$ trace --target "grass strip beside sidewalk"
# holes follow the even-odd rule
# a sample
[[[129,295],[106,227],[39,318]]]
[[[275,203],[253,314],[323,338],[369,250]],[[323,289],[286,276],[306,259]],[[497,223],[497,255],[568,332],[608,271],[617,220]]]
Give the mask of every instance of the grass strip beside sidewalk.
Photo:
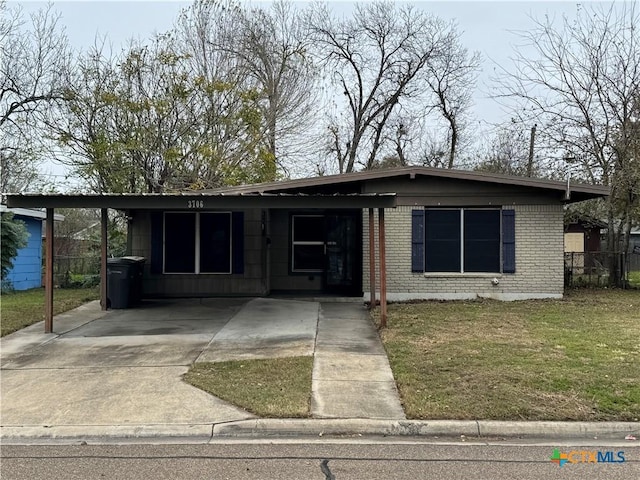
[[[2,293],[0,300],[0,315],[1,337],[43,320],[44,314],[45,293],[43,288],[31,289],[31,290]],[[98,288],[68,289],[55,289],[54,294],[54,315],[70,310],[90,301],[98,299],[99,295]]]
[[[408,419],[568,420],[601,421],[607,420],[636,421],[640,418],[640,292],[612,290],[577,290],[568,292],[564,300],[505,302],[483,300],[463,302],[431,302],[389,305],[388,328],[381,332]]]
[[[313,363],[313,357],[290,357],[259,360],[248,360],[213,363],[195,363],[184,377],[185,381],[192,385],[261,417],[283,418],[306,417],[310,416],[311,379]]]

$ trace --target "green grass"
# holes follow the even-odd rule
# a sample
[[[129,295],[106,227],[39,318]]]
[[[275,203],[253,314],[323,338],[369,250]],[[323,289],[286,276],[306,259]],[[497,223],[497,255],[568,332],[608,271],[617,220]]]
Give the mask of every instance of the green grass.
[[[195,363],[183,378],[190,384],[249,411],[261,417],[308,417],[310,413],[311,380],[313,357],[292,357],[261,360],[231,361],[216,363]]]
[[[577,420],[608,420],[637,421],[640,417],[640,292],[631,290],[577,290],[569,292],[564,300],[501,302],[485,300],[469,302],[432,302],[390,305],[388,324],[382,335],[407,416],[420,419]]]
[[[640,288],[640,271],[629,272],[629,281],[632,287]]]
[[[2,293],[0,300],[0,336],[4,336],[43,320],[44,316],[44,304],[45,294],[43,288],[7,293]],[[98,288],[82,289],[55,289],[54,294],[54,315],[73,309],[87,302],[99,298]]]

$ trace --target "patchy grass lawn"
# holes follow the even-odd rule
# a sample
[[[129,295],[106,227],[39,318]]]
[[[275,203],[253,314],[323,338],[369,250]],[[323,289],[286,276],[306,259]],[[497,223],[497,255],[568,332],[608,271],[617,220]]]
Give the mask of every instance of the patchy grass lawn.
[[[311,381],[313,357],[291,357],[260,360],[232,361],[216,363],[196,363],[184,376],[185,381],[190,384],[249,411],[261,417],[308,417],[310,413]]]
[[[0,299],[0,316],[1,336],[7,335],[44,319],[44,307],[45,295],[43,287],[31,290],[3,293]],[[85,303],[99,298],[99,292],[97,288],[84,289],[55,289],[54,294],[54,315],[73,309]]]
[[[568,293],[564,300],[501,302],[485,300],[465,302],[433,302],[389,305],[388,328],[381,333],[399,389],[407,416],[416,419],[585,420],[606,420],[637,421],[640,417],[640,292],[631,290],[575,290]]]

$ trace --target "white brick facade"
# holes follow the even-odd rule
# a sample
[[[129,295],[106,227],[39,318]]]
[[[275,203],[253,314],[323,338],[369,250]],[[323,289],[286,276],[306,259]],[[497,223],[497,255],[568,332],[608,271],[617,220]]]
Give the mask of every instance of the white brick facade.
[[[564,280],[563,247],[563,210],[560,203],[552,205],[519,205],[502,207],[515,210],[516,258],[516,274],[425,274],[411,271],[411,210],[421,207],[403,206],[385,210],[387,298],[391,301],[418,299],[470,299],[482,297],[504,300],[515,300],[533,298],[562,298]],[[363,211],[363,287],[366,301],[369,297],[369,228],[368,211]],[[376,290],[379,291],[378,220],[376,211],[375,223],[376,263]],[[496,287],[491,283],[495,277],[500,282]]]

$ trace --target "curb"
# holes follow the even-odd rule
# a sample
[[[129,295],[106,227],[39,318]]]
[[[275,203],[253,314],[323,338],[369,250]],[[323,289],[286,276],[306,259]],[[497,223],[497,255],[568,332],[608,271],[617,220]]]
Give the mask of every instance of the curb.
[[[213,437],[245,437],[290,436],[357,435],[386,436],[420,436],[469,437],[550,438],[581,439],[597,437],[623,437],[628,434],[638,435],[640,431],[640,422],[523,422],[472,420],[379,420],[357,419],[252,419],[213,425]]]
[[[78,441],[90,439],[138,439],[173,438],[188,439],[205,443],[211,439],[213,424],[197,424],[193,425],[181,424],[160,425],[73,425],[51,426],[6,426],[0,427],[0,443],[11,442],[47,440],[74,440]]]
[[[510,438],[535,438],[591,440],[595,437],[604,439],[613,438],[621,440],[628,434],[640,436],[640,422],[521,422],[473,420],[387,420],[365,419],[250,419],[216,424],[178,424],[132,425],[6,426],[0,427],[0,439],[4,442],[13,442],[59,440],[76,441],[91,439],[113,440],[120,439],[178,439],[192,442],[205,443],[213,439],[296,437],[353,436],[415,437],[465,437],[478,439],[495,437]]]

